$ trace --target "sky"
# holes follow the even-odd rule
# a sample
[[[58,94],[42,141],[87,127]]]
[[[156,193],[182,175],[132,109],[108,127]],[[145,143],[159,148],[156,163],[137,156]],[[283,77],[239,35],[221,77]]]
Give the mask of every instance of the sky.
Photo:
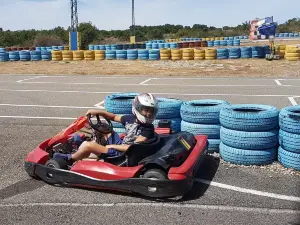
[[[235,26],[244,22],[257,18],[262,18],[270,16],[274,16],[275,21],[281,23],[295,17],[300,17],[300,0],[214,0],[135,0],[135,17],[136,25],[153,25],[176,24],[187,26],[191,26],[194,24],[205,24],[209,26],[221,27],[226,26]],[[0,17],[0,26],[3,30],[44,29],[51,29],[60,26],[66,28],[71,25],[70,18],[70,0],[0,0],[0,6],[1,10]],[[99,29],[108,30],[127,29],[131,24],[131,0],[78,0],[78,6],[79,22],[86,22],[90,21]]]

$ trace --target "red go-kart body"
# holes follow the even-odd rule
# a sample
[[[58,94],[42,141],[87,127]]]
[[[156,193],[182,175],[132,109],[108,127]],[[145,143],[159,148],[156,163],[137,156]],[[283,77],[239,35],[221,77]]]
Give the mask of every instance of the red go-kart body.
[[[195,174],[207,151],[207,136],[203,135],[198,135],[194,137],[196,142],[185,161],[179,166],[168,168],[167,173],[167,179],[160,180],[148,179],[140,177],[141,172],[146,166],[142,164],[128,167],[118,166],[107,162],[99,161],[87,161],[81,160],[77,162],[68,170],[60,169],[44,166],[49,159],[49,152],[47,152],[47,148],[55,143],[66,141],[71,135],[84,127],[87,123],[86,117],[80,117],[66,129],[52,138],[48,139],[43,142],[27,155],[25,162],[25,170],[30,176],[40,178],[48,183],[66,185],[115,190],[126,192],[138,193],[146,196],[155,197],[170,197],[181,196],[185,194],[192,188]],[[162,128],[155,128],[156,134],[163,135],[168,133],[170,129]]]

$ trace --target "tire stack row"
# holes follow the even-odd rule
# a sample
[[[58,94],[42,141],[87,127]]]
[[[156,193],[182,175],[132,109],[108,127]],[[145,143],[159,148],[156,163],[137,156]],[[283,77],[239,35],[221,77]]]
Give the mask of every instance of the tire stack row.
[[[219,117],[220,112],[223,107],[230,104],[226,101],[209,99],[203,100],[195,100],[184,102],[181,107],[181,116],[182,120],[181,125],[181,131],[186,131],[191,133],[195,135],[208,135],[208,152],[218,152],[220,143],[220,126],[221,128]]]
[[[300,106],[299,105],[295,106],[289,106],[284,108],[280,111],[279,118],[279,124],[280,128],[279,135],[279,143],[280,145],[278,151],[278,160],[284,167],[293,169],[300,170]]]
[[[264,165],[272,163],[276,159],[278,144],[278,121],[279,111],[276,107],[267,105],[247,104],[237,104],[237,105],[224,106],[220,112],[220,121],[221,125],[220,136],[221,140],[220,149],[220,155],[223,160],[231,163],[245,165]]]

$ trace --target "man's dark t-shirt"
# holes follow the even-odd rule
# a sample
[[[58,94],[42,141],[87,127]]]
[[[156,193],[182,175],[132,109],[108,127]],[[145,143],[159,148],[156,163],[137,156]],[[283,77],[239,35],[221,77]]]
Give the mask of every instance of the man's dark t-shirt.
[[[127,144],[129,145],[134,143],[138,136],[140,136],[140,135],[148,139],[155,137],[154,136],[154,125],[152,124],[141,124],[137,122],[136,117],[135,115],[126,115],[121,117],[121,123],[125,126],[126,134],[126,135],[123,140],[123,144]]]

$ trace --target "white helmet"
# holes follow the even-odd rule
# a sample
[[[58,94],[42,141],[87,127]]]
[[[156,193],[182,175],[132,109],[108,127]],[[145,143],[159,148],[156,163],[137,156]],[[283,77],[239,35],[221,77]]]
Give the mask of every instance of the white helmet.
[[[157,100],[152,94],[148,93],[142,93],[135,97],[132,107],[132,112],[137,118],[140,123],[153,123],[153,122],[155,119],[158,112],[158,102]],[[146,111],[150,112],[150,115],[146,115],[141,111]]]

